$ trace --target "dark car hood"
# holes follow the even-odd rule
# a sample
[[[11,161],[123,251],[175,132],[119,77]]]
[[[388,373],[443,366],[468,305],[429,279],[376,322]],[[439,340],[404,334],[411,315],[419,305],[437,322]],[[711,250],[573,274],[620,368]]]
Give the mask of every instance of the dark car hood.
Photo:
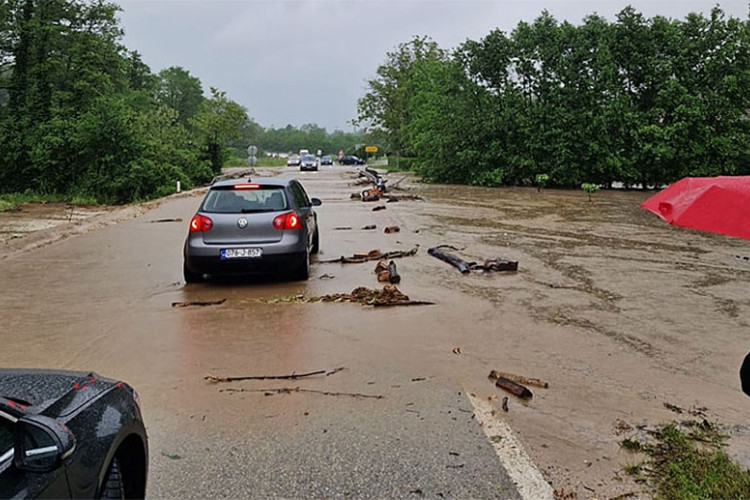
[[[118,382],[103,378],[92,372],[83,372],[25,369],[0,369],[0,396],[28,406],[27,413],[41,413],[54,418],[62,417],[74,411],[84,404],[97,397]]]

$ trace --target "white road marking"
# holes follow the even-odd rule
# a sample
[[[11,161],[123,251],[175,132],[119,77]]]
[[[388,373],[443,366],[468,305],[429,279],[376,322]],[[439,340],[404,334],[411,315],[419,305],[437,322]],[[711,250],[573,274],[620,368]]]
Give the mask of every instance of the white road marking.
[[[504,468],[517,487],[521,497],[525,500],[553,500],[554,496],[553,489],[547,482],[526,453],[521,444],[515,437],[510,427],[504,422],[493,414],[493,409],[490,404],[469,394],[468,396],[475,410],[475,415],[496,452]]]

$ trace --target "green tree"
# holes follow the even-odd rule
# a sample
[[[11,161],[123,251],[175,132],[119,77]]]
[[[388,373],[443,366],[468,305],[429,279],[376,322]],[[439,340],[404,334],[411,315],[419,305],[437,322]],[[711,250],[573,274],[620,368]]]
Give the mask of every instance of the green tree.
[[[412,84],[414,66],[417,61],[425,59],[441,59],[446,57],[445,52],[433,41],[425,37],[416,37],[409,42],[399,45],[397,51],[387,53],[386,62],[377,68],[376,77],[368,82],[369,91],[358,102],[358,117],[355,123],[362,125],[384,139],[393,151],[409,154],[404,141],[407,126],[410,120],[411,101],[415,94]]]
[[[103,201],[120,203],[149,198],[173,191],[176,179],[188,187],[212,176],[208,163],[200,160],[201,149],[186,128],[178,123],[177,112],[157,103],[153,96],[156,80],[137,53],[128,51],[120,42],[122,34],[116,15],[119,7],[105,0],[7,0],[0,3],[0,84],[8,93],[0,95],[0,188],[4,191],[32,191],[73,196],[79,194]]]
[[[240,138],[242,132],[241,128],[247,119],[247,112],[243,107],[227,98],[226,93],[215,88],[210,87],[211,97],[202,102],[198,112],[191,122],[201,136],[205,147],[205,154],[211,165],[211,169],[216,175],[220,173],[227,155],[227,145],[229,141]]]
[[[168,106],[177,111],[178,122],[187,127],[192,119],[197,114],[204,99],[202,85],[199,79],[180,67],[171,67],[158,72],[155,92],[156,100],[161,104]]]

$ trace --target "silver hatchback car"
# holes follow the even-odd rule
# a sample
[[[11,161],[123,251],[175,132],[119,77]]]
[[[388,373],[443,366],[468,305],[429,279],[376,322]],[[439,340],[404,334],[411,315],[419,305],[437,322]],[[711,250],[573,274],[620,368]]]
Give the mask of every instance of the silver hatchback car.
[[[299,280],[308,280],[310,269],[310,255],[319,252],[319,233],[316,214],[313,207],[322,205],[318,198],[309,198],[301,183],[294,179],[280,178],[224,180],[211,185],[196,214],[190,221],[189,232],[184,245],[183,275],[186,283],[202,282],[207,276],[284,272]]]

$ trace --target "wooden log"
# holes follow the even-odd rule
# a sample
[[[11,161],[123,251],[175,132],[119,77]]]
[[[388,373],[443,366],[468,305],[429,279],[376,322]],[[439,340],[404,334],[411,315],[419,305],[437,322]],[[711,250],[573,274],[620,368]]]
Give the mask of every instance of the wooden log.
[[[492,370],[489,375],[490,380],[495,380],[502,377],[520,384],[530,385],[542,388],[549,388],[549,383],[540,379],[536,378],[527,377],[506,372]]]
[[[500,272],[507,271],[514,272],[518,270],[518,261],[510,261],[502,259],[496,258],[489,258],[491,259],[486,259],[483,266],[480,266],[486,271],[496,271]]]
[[[395,262],[392,259],[388,264],[388,274],[389,278],[388,279],[391,284],[396,284],[400,283],[401,279],[400,275],[398,274]]]
[[[433,256],[450,264],[457,268],[462,274],[466,274],[470,273],[471,267],[471,263],[467,262],[452,254],[445,252],[438,247],[434,247],[429,249],[428,248],[428,253]]]
[[[505,390],[523,399],[531,399],[533,395],[531,391],[524,386],[513,381],[503,377],[499,377],[495,383],[496,386]]]
[[[389,282],[390,278],[388,269],[388,265],[385,260],[380,260],[377,264],[374,271],[377,276],[378,282]]]

